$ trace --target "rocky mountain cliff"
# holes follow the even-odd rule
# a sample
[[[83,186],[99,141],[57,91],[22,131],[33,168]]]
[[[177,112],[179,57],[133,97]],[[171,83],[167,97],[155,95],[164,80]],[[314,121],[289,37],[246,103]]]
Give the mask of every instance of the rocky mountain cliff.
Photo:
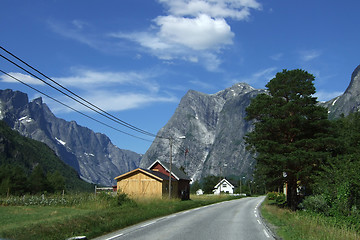
[[[199,179],[207,175],[219,175],[226,176],[233,175],[251,177],[255,163],[253,156],[246,149],[243,137],[252,129],[252,123],[244,120],[246,107],[250,104],[251,99],[260,93],[266,92],[263,90],[257,90],[244,83],[240,83],[217,93],[210,95],[190,90],[182,99],[174,114],[168,123],[159,131],[158,135],[166,138],[156,138],[141,160],[140,166],[146,167],[155,160],[169,161],[170,144],[168,138],[173,138],[173,163],[178,167],[182,166],[189,175],[194,179]],[[342,114],[346,115],[351,112],[360,111],[360,64],[355,70],[352,75],[350,84],[344,94],[325,103],[320,104],[329,109],[329,118],[336,118]],[[186,139],[180,139],[180,137],[185,135]],[[185,151],[188,152],[185,156]]]
[[[243,138],[252,128],[252,124],[244,120],[245,114],[245,109],[249,104],[251,99],[265,90],[257,90],[244,83],[240,83],[215,94],[210,95],[190,90],[182,99],[174,114],[168,123],[159,131],[158,135],[167,138],[173,138],[173,163],[179,167],[182,166],[185,170],[192,178],[197,179],[210,174],[215,175],[238,175],[247,176],[251,175],[254,165],[254,161],[251,155],[245,148],[245,143]],[[157,138],[150,147],[142,159],[140,165],[142,167],[146,167],[152,162],[157,159],[169,162],[170,140],[162,138]],[[185,139],[181,139],[180,136],[185,136]]]
[[[68,122],[55,116],[43,102],[41,98],[35,99],[29,103],[27,94],[17,91],[8,90],[0,90],[0,118],[7,122],[10,127],[16,130],[25,136],[45,143],[66,163],[74,168],[82,178],[90,182],[103,185],[111,185],[114,183],[113,178],[121,174],[131,170],[139,166],[141,155],[131,151],[120,149],[111,143],[110,139],[105,134],[96,133],[85,127],[80,126],[74,121]]]
[[[349,85],[344,94],[341,95],[325,103],[323,105],[329,109],[329,118],[332,119],[339,117],[342,114],[347,115],[352,112],[355,112],[360,110],[360,64],[353,72],[351,76],[351,81]]]

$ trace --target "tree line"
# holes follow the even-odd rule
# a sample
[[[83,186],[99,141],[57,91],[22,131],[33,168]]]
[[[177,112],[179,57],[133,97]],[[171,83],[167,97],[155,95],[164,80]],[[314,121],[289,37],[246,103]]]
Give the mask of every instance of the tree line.
[[[42,165],[37,165],[34,169],[29,176],[25,172],[20,166],[13,166],[9,164],[5,164],[0,166],[0,195],[23,195],[27,193],[32,194],[45,193],[43,192],[51,193],[60,192],[65,190],[65,179],[59,171],[51,172],[46,174],[43,169]]]

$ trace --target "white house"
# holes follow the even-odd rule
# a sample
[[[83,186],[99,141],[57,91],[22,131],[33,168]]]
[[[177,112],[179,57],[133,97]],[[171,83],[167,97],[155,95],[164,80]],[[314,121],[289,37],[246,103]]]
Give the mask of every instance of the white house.
[[[203,195],[203,190],[202,189],[198,189],[196,192],[196,195]]]
[[[215,195],[217,195],[221,193],[221,192],[226,193],[233,194],[234,192],[234,188],[235,188],[229,181],[224,178],[215,186],[213,191]]]

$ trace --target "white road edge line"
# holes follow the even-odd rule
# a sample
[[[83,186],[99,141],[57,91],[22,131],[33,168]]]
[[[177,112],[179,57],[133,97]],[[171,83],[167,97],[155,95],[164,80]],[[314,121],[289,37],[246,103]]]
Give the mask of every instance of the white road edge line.
[[[271,238],[270,237],[266,230],[264,228],[263,231],[267,238]]]
[[[261,226],[261,224],[260,220],[257,220],[257,221]]]
[[[157,222],[155,221],[148,223],[141,226],[140,228],[143,228],[153,224]]]
[[[125,234],[123,233],[121,233],[119,234],[106,239],[104,240],[109,240],[114,239],[123,235]]]

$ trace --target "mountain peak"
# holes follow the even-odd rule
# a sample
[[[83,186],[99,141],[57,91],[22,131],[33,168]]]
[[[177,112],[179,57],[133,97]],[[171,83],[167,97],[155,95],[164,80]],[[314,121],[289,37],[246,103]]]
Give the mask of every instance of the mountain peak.
[[[351,80],[349,85],[345,92],[341,95],[327,102],[322,104],[324,107],[328,108],[328,110],[329,118],[332,119],[336,118],[344,114],[345,116],[353,112],[359,112],[360,110],[360,65],[356,67],[351,76]]]
[[[353,72],[351,77],[351,81],[348,87],[345,92],[346,93],[360,94],[360,66],[359,64]]]
[[[20,108],[24,106],[28,103],[28,98],[27,94],[23,93],[19,91],[14,91],[10,89],[6,89],[4,90],[0,90],[0,100],[5,106],[9,107]]]
[[[220,97],[223,97],[225,100],[239,95],[245,94],[251,91],[256,90],[248,84],[246,83],[237,83],[232,86],[228,88],[213,94]]]
[[[37,103],[35,104],[42,105],[43,104],[42,97],[38,97],[38,98],[32,100],[32,102]]]

